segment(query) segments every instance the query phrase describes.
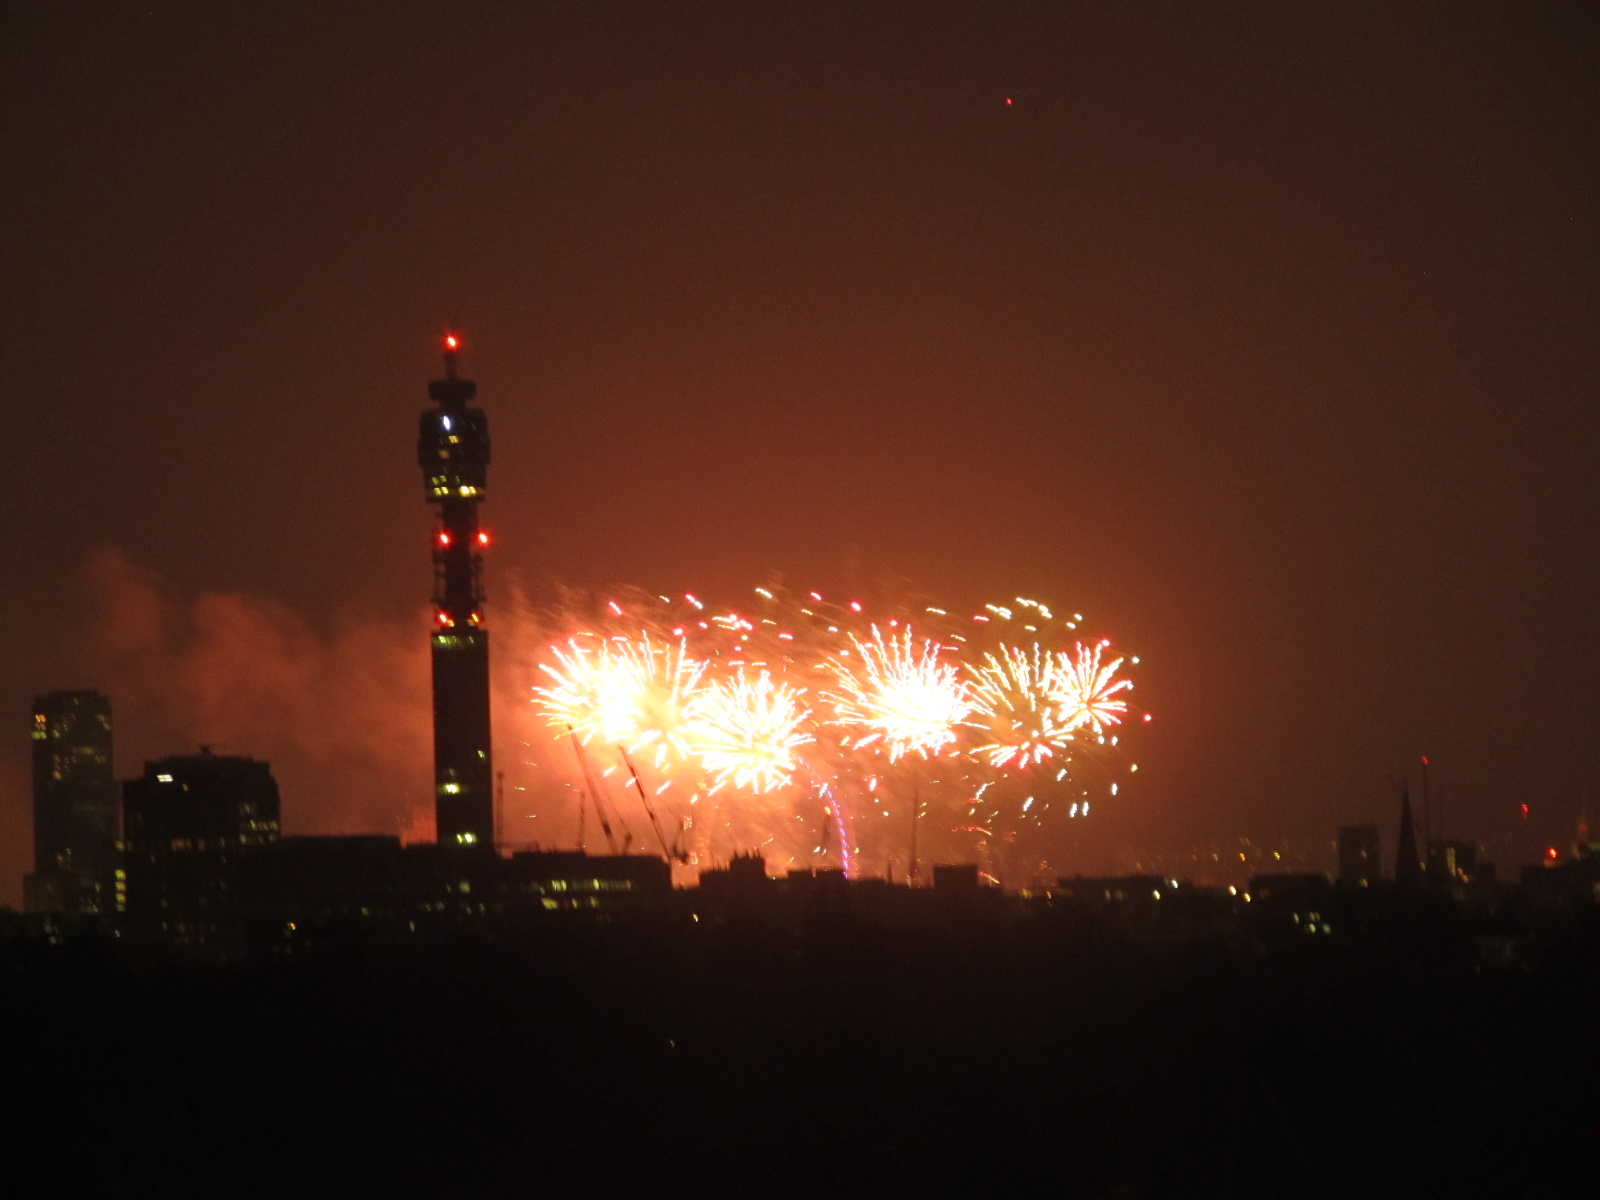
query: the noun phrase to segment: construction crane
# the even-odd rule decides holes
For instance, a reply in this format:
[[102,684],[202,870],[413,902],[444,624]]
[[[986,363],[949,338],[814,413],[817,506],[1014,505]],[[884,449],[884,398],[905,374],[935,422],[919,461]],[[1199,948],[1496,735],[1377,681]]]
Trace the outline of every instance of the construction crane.
[[572,726],[566,726],[580,769],[611,854],[626,853],[627,847],[633,838],[624,825],[625,841],[620,852],[613,831],[602,804],[602,786]]
[[677,850],[669,848],[660,820],[633,761],[625,748],[618,743],[617,748],[630,772],[635,786],[650,820],[663,854],[669,861],[675,859],[681,862],[687,862],[687,855],[681,845],[681,829]]

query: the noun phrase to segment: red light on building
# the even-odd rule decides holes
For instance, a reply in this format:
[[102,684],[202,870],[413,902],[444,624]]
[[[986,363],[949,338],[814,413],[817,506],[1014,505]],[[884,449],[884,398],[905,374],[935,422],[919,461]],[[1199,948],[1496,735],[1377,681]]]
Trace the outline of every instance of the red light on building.
[[1530,806],[1526,803],[1520,804],[1520,811],[1523,819],[1528,819],[1530,812]]
[[441,531],[438,535],[438,542],[441,547],[448,547],[451,543],[451,539],[450,534],[446,531]]
[[1554,861],[1560,858],[1558,849],[1553,846],[1546,848],[1545,855],[1546,860]]
[[459,350],[460,346],[460,338],[455,334],[451,333],[445,335],[443,340],[446,351],[453,353]]
[[477,539],[480,545],[488,546],[490,539],[488,533],[485,531],[480,531],[477,535]]

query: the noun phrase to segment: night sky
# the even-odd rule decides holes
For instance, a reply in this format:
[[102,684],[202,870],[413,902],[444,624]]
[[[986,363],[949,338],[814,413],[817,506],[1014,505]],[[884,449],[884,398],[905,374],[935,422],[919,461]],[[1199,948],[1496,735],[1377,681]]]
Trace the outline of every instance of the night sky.
[[427,513],[413,446],[442,331],[457,326],[492,425],[490,627],[507,631],[512,599],[628,584],[740,603],[776,572],[797,588],[885,603],[914,588],[956,609],[1025,594],[1073,611],[1144,659],[1139,781],[1104,813],[1079,866],[1112,866],[1111,847],[1279,837],[1326,842],[1340,823],[1382,821],[1390,854],[1397,780],[1428,754],[1446,833],[1481,838],[1504,865],[1600,813],[1595,762],[1597,613],[1597,10],[1592,4],[275,4],[11,4],[0,17],[0,330],[11,519],[3,524],[0,780],[0,902],[18,903],[31,856],[26,750],[29,697],[58,687],[101,687],[117,707],[119,777],[204,740],[274,761],[289,832],[394,830],[408,807],[427,803]]

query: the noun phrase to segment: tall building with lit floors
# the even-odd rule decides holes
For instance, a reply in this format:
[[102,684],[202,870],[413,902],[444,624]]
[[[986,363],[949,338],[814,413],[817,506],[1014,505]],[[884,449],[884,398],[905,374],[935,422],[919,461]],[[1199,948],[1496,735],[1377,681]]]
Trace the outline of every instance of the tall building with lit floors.
[[434,572],[432,651],[435,810],[438,842],[448,846],[494,845],[494,809],[489,686],[489,637],[483,614],[482,554],[490,539],[479,523],[478,507],[485,497],[490,447],[486,415],[471,403],[476,397],[475,382],[457,377],[458,338],[452,334],[444,339],[445,378],[429,383],[429,396],[438,406],[421,414],[418,447],[427,500],[439,512],[432,552]]
[[213,755],[205,749],[200,755],[176,757],[146,763],[143,777],[123,782],[128,931],[135,940],[207,955],[225,955],[236,947],[241,922],[240,891],[242,859],[280,839],[280,793],[267,763],[246,757]]
[[25,906],[29,911],[111,917],[122,909],[118,854],[118,789],[113,770],[111,705],[106,697],[95,691],[63,691],[35,697],[31,719],[34,838],[34,872],[25,878]]

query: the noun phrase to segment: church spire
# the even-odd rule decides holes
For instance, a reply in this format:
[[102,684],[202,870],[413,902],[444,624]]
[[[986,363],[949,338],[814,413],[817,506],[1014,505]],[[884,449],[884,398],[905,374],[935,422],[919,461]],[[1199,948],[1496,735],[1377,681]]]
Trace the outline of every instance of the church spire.
[[1402,798],[1398,848],[1395,870],[1395,883],[1405,886],[1416,886],[1422,882],[1422,867],[1415,836],[1413,817],[1408,788],[1402,790]]

